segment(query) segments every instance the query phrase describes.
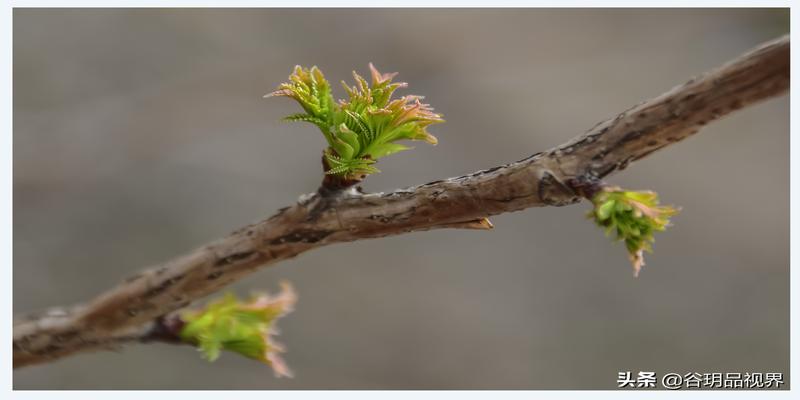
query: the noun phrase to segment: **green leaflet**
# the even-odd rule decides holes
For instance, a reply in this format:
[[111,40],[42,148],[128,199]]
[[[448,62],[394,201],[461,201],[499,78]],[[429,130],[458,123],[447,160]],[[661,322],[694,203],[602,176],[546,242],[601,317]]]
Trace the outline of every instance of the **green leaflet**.
[[647,191],[624,191],[616,187],[607,187],[595,194],[591,201],[595,207],[589,212],[588,217],[594,219],[597,224],[604,229],[607,236],[617,233],[615,240],[624,242],[634,269],[634,273],[636,277],[644,264],[643,251],[652,252],[653,234],[657,231],[664,231],[669,224],[669,217],[676,215],[679,210],[671,206],[660,206],[658,196],[655,192]]
[[349,99],[334,102],[329,84],[318,67],[306,68],[296,66],[287,83],[281,84],[278,89],[266,96],[283,96],[292,98],[300,104],[305,113],[291,115],[283,120],[309,122],[319,127],[330,146],[325,150],[326,174],[338,176],[358,182],[366,175],[380,171],[372,165],[380,158],[411,148],[394,142],[402,140],[423,140],[433,144],[437,143],[436,138],[428,133],[426,128],[431,124],[445,122],[430,106],[421,102],[422,97],[410,95],[392,100],[393,93],[407,84],[391,81],[396,74],[382,74],[370,63],[371,83],[353,71],[355,86],[349,86],[342,82]]
[[407,150],[412,148],[401,144],[391,143],[387,143],[374,146],[368,152],[376,158],[380,158],[402,151]]

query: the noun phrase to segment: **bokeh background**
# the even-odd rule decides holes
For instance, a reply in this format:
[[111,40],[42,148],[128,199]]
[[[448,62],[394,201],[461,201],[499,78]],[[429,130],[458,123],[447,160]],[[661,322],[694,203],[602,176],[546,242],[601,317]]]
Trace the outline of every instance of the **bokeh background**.
[[[422,94],[449,122],[431,129],[441,142],[381,160],[382,173],[368,178],[367,191],[384,191],[495,166],[562,143],[608,117],[741,54],[753,46],[788,31],[788,12],[776,9],[608,10],[370,10],[18,9],[14,11],[14,312],[22,312],[86,300],[141,268],[161,262],[274,212],[316,188],[321,178],[319,158],[324,141],[312,126],[278,122],[298,107],[287,99],[261,99],[299,64],[320,66],[332,81],[349,80],[352,68],[366,74],[369,61],[411,83],[406,93]],[[228,353],[211,365],[190,348],[157,344],[129,346],[122,351],[79,355],[50,364],[13,371],[15,389],[599,389],[616,387],[617,372],[780,372],[789,373],[789,98],[783,97],[750,107],[705,128],[702,133],[643,160],[609,180],[624,187],[657,190],[665,201],[684,207],[673,228],[659,237],[640,279],[633,279],[623,246],[611,243],[584,216],[588,205],[534,209],[494,217],[495,231],[443,230],[330,246],[264,270],[232,287],[237,293],[276,288],[279,279],[291,280],[301,295],[297,311],[280,322],[287,360],[297,376],[277,381],[267,367]]]

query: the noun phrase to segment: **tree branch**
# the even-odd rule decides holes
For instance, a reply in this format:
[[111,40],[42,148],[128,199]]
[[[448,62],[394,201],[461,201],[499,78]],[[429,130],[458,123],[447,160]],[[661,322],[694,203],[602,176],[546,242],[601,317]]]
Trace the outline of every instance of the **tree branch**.
[[199,248],[159,266],[133,276],[86,304],[27,317],[14,322],[13,361],[15,368],[54,360],[74,353],[105,348],[132,341],[169,340],[170,334],[164,335],[163,317],[264,267],[325,245],[440,228],[490,229],[488,216],[540,206],[561,206],[579,202],[598,180],[662,148],[691,136],[707,123],[758,101],[783,94],[789,87],[789,37],[785,36],[765,44],[711,72],[689,81],[657,97],[639,104],[596,126],[565,144],[512,163],[461,176],[385,193],[362,194],[356,189],[333,191],[322,188],[317,193],[301,196],[297,203],[282,209],[268,219],[239,229],[222,239]]

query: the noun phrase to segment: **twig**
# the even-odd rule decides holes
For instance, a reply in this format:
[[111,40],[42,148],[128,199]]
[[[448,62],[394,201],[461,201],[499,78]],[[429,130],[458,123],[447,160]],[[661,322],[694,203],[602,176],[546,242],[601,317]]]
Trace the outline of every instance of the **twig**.
[[158,326],[163,317],[261,268],[324,245],[440,228],[488,229],[492,226],[485,217],[540,206],[562,206],[579,202],[598,180],[662,148],[691,136],[707,123],[755,102],[783,94],[789,87],[789,37],[785,36],[765,44],[715,70],[624,111],[614,118],[600,123],[587,132],[560,146],[516,162],[465,175],[386,193],[363,194],[354,189],[339,191],[324,190],[308,195],[264,221],[241,228],[220,240],[197,249],[157,267],[143,271],[84,305],[24,318],[14,324],[14,368],[51,361],[78,352],[100,349],[133,341],[163,340],[163,328]]

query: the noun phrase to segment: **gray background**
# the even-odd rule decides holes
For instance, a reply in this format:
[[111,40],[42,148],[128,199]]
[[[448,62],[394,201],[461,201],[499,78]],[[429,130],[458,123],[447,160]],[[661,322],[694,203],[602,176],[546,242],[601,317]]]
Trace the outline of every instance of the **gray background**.
[[[788,12],[771,10],[16,10],[14,19],[14,311],[19,312],[84,301],[140,268],[163,261],[271,213],[317,187],[321,177],[319,158],[324,140],[312,126],[279,123],[279,118],[299,109],[287,99],[260,99],[286,78],[293,64],[318,65],[334,83],[347,78],[354,67],[365,74],[368,61],[410,83],[409,93],[422,94],[449,122],[432,127],[441,144],[388,157],[378,164],[384,172],[368,179],[365,190],[384,191],[498,165],[559,144],[624,109],[739,55],[750,47],[788,31]],[[701,134],[649,157],[609,180],[627,188],[656,189],[665,201],[684,207],[673,228],[660,236],[640,278],[634,280],[622,245],[613,245],[584,216],[588,205],[530,210],[494,217],[494,232],[444,230],[331,246],[269,268],[234,286],[237,293],[276,288],[279,279],[289,279],[301,295],[297,311],[281,322],[287,360],[298,377],[276,381],[267,367],[229,353],[211,365],[190,348],[164,345],[134,345],[122,351],[80,355],[50,364],[13,371],[15,389],[140,388],[152,389],[359,388],[386,389],[505,389],[614,388],[618,371],[701,372],[789,372],[789,179],[789,98],[784,96],[749,108],[705,128]]]

